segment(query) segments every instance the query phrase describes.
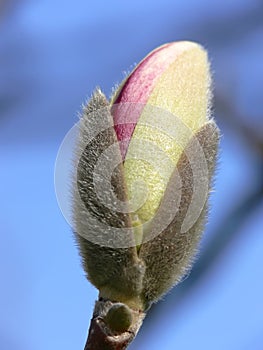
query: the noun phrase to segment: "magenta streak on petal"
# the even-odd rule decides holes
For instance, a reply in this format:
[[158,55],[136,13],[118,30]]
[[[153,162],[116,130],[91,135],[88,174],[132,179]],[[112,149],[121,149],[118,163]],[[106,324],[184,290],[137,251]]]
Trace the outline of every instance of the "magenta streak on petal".
[[178,52],[178,43],[169,43],[171,44],[166,44],[158,48],[152,52],[140,63],[126,80],[112,107],[112,112],[115,130],[116,132],[118,141],[120,141],[120,147],[123,160],[125,158],[129,144],[131,138],[138,120],[145,105],[159,78],[162,74],[175,59]]

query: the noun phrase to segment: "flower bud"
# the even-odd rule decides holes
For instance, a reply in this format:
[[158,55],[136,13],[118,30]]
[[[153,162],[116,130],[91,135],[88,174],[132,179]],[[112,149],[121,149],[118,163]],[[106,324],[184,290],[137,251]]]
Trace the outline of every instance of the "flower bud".
[[[117,106],[112,108],[116,133],[119,141],[127,141],[123,144],[122,153],[124,160],[125,177],[129,196],[135,197],[139,188],[133,188],[133,183],[139,179],[143,182],[148,190],[147,199],[137,212],[139,218],[144,222],[152,218],[158,208],[172,173],[184,149],[191,138],[208,120],[210,105],[210,81],[209,66],[206,52],[197,44],[190,42],[176,42],[161,46],[148,55],[135,69],[118,90],[111,103]],[[141,157],[139,146],[142,140],[156,145],[161,151],[158,159],[154,158],[155,163],[163,163],[166,158],[170,159],[171,166],[162,167],[162,171],[155,171],[156,165],[149,162],[150,157],[152,152],[156,153],[153,147],[146,147],[148,152],[146,157]],[[136,123],[126,124],[127,115],[130,120],[132,115]]]
[[[123,303],[135,310],[146,310],[151,303],[156,301],[181,279],[189,270],[195,256],[203,229],[207,211],[207,202],[216,160],[219,133],[215,123],[210,117],[211,81],[206,51],[200,45],[190,42],[177,42],[164,45],[153,51],[140,62],[115,92],[109,103],[100,90],[96,91],[84,110],[80,125],[79,137],[76,148],[75,166],[76,172],[73,183],[73,213],[74,229],[83,259],[83,265],[89,279],[99,290],[101,298]],[[114,309],[108,317],[113,328],[120,327],[115,321],[115,316],[123,312],[122,307],[118,312]]]
[[122,333],[128,330],[132,323],[132,314],[130,310],[125,304],[119,303],[115,303],[108,311],[104,318],[109,327],[113,332]]

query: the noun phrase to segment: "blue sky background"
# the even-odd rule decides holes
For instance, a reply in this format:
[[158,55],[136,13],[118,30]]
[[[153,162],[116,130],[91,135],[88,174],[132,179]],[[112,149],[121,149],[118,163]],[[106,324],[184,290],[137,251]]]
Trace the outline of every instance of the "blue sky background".
[[54,164],[59,146],[64,136],[77,120],[77,114],[82,103],[98,85],[109,95],[113,85],[121,81],[124,73],[155,47],[166,42],[186,39],[200,42],[209,50],[215,81],[215,117],[222,130],[220,162],[216,179],[216,189],[211,199],[212,208],[199,259],[190,277],[171,292],[152,309],[142,329],[130,349],[164,349],[263,350],[263,284],[262,280],[263,252],[263,158],[263,101],[262,97],[263,75],[263,6],[260,0],[227,0],[143,1],[135,0],[126,2],[41,0],[2,1],[0,3],[0,230],[0,348],[4,350],[59,350],[83,349],[97,291],[85,279],[70,229],[57,205],[53,182]]

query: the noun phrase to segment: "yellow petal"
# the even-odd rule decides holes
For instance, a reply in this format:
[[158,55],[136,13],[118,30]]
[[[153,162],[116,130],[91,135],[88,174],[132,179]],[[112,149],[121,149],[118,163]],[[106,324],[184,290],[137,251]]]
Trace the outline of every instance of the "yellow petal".
[[[139,180],[145,183],[144,188],[147,188],[147,197],[144,204],[135,211],[142,223],[150,220],[154,215],[159,205],[170,177],[184,148],[194,133],[200,129],[208,119],[210,104],[210,80],[209,65],[206,52],[200,45],[190,42],[179,42],[174,44],[178,49],[178,54],[175,54],[174,61],[162,73],[158,79],[143,109],[130,141],[124,166],[129,197],[133,198],[135,202],[140,202],[142,193],[139,185],[138,190],[132,185]],[[165,59],[166,50],[162,50],[164,56],[159,59]],[[138,148],[144,147],[144,153]],[[175,166],[173,168],[169,162]]]

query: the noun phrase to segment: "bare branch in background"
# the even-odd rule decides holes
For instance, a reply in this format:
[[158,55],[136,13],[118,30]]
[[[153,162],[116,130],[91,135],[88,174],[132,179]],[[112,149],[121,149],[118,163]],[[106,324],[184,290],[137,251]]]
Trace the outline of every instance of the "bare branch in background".
[[244,139],[252,148],[258,152],[261,157],[263,156],[263,129],[258,133],[253,127],[246,123],[245,125],[244,120],[249,120],[249,117],[244,118],[244,116],[240,114],[237,109],[237,106],[231,102],[231,96],[227,98],[222,92],[218,92],[215,97],[216,110],[220,113],[220,118],[223,122],[228,124],[232,128],[234,128],[237,132],[241,134]]
[[237,42],[243,39],[259,28],[263,26],[263,5],[262,1],[255,1],[255,6],[250,6],[246,11],[242,10],[239,12],[234,12],[234,16],[229,16],[225,13],[222,17],[220,15],[212,20],[208,18],[203,24],[198,23],[196,30],[191,33],[191,37],[195,38],[197,40],[204,39],[208,47],[212,47],[225,48],[229,45],[229,49],[232,44]]
[[0,0],[0,19],[1,19],[7,15],[8,15],[16,9],[18,5],[20,6],[22,2],[23,1],[11,0]]

